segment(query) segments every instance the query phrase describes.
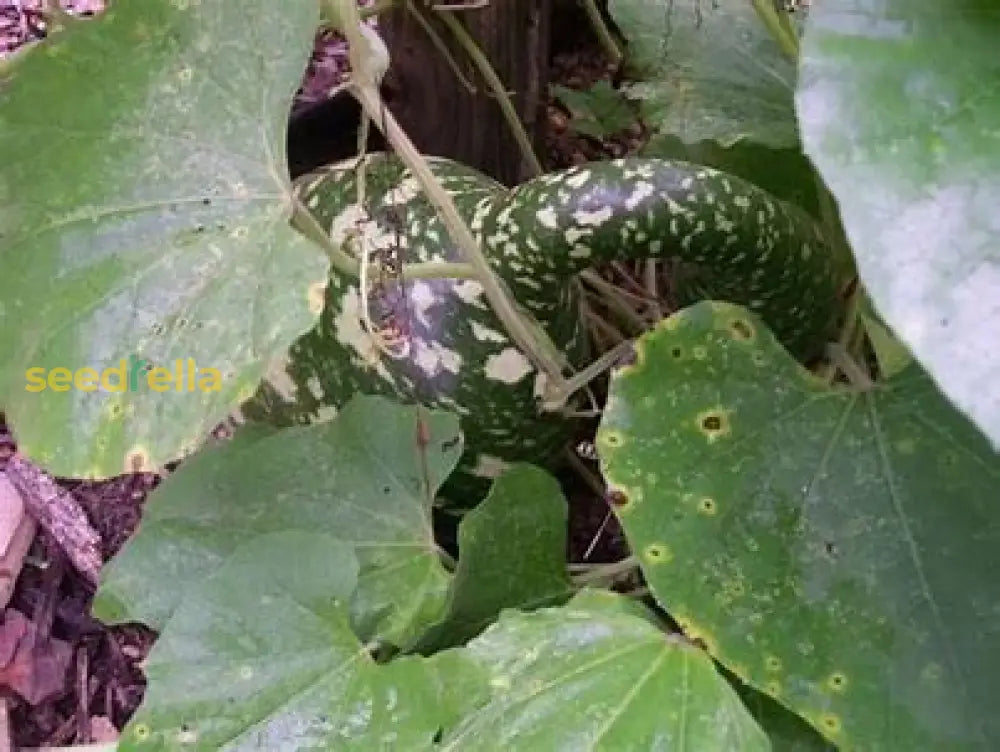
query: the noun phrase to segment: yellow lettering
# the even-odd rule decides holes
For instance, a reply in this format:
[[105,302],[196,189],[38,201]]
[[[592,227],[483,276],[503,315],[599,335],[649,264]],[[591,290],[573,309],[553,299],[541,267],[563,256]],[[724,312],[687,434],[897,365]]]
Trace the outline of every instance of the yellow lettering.
[[65,392],[70,390],[73,376],[69,369],[61,367],[57,367],[50,371],[48,377],[48,385],[51,390],[58,392]]
[[205,368],[200,371],[199,376],[198,387],[199,391],[204,392],[221,391],[222,377],[221,372],[215,368]]
[[[109,392],[116,392],[120,393],[126,391],[128,375],[126,362],[124,359],[120,361],[118,368],[107,368],[102,371],[100,383],[102,390]],[[118,375],[118,382],[113,384],[110,377],[114,375]]]
[[95,369],[88,367],[84,367],[77,371],[74,378],[74,385],[77,390],[84,392],[92,392],[96,390],[99,378],[99,374]]
[[191,358],[186,359],[187,369],[187,391],[193,392],[195,388],[195,379],[197,368],[193,359]]
[[170,384],[172,379],[172,375],[168,369],[164,367],[154,367],[147,373],[147,383],[150,389],[158,393],[167,392],[170,388]]
[[46,369],[39,367],[34,367],[26,370],[26,391],[38,393],[45,390],[47,386],[46,381]]

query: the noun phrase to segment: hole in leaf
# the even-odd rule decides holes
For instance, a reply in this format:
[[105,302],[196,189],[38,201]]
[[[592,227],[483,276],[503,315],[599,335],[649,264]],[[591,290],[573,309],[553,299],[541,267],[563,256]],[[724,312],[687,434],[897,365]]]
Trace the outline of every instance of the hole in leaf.
[[702,497],[698,503],[698,509],[699,513],[709,516],[715,516],[717,509],[716,501],[710,497]]

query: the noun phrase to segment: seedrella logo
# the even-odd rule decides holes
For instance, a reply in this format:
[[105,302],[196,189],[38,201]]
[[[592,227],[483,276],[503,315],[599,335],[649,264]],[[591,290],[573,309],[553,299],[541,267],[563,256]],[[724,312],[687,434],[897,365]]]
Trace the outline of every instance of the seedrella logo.
[[36,393],[46,391],[65,392],[73,390],[84,392],[102,391],[116,393],[150,391],[160,393],[171,392],[211,392],[221,390],[222,374],[218,368],[199,368],[193,358],[177,359],[169,366],[158,366],[145,359],[130,355],[128,359],[121,359],[118,364],[101,369],[86,366],[75,370],[63,367],[52,368],[32,367],[25,372],[26,382],[26,391]]

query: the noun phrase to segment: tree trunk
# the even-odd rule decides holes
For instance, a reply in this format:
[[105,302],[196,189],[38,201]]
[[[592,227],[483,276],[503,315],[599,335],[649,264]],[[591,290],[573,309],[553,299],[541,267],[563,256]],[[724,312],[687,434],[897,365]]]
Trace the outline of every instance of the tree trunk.
[[[412,0],[412,5],[448,48],[454,64],[444,56],[417,18],[401,2],[393,12],[379,21],[393,61],[385,82],[387,100],[394,115],[422,153],[454,159],[479,170],[510,186],[534,176],[492,92],[469,56],[433,11],[421,0]],[[491,0],[488,6],[452,12],[488,59],[507,90],[536,152],[540,154],[548,81],[550,0]],[[474,93],[455,73],[456,64],[466,82],[474,86]],[[456,0],[441,0],[455,5]]]

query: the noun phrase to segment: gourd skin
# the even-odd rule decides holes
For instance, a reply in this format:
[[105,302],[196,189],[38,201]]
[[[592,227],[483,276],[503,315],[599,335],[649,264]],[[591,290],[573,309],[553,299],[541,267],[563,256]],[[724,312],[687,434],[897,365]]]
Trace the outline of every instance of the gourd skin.
[[[846,276],[811,217],[742,180],[701,166],[655,159],[632,158],[585,165],[539,177],[510,191],[484,175],[450,160],[430,159],[430,165],[496,271],[520,305],[533,314],[574,368],[585,366],[589,354],[571,279],[584,268],[613,259],[677,257],[698,268],[677,292],[683,303],[711,297],[740,303],[760,314],[795,356],[816,356],[834,331],[842,308],[838,291]],[[548,465],[572,436],[575,423],[557,415],[540,413],[537,402],[546,381],[512,343],[475,281],[443,279],[405,280],[405,301],[397,284],[372,297],[371,311],[389,311],[405,333],[396,358],[377,350],[361,328],[359,282],[333,270],[326,290],[325,307],[317,326],[294,343],[285,362],[273,365],[256,396],[242,407],[245,418],[288,424],[327,419],[356,392],[377,393],[459,413],[467,447],[458,471],[483,479],[496,476],[507,462],[521,460]],[[365,212],[357,206],[354,159],[302,177],[296,184],[301,199],[335,241],[350,251],[352,232],[367,249],[398,247],[404,264],[463,260],[436,213],[404,166],[393,155],[373,154],[365,158]]]

